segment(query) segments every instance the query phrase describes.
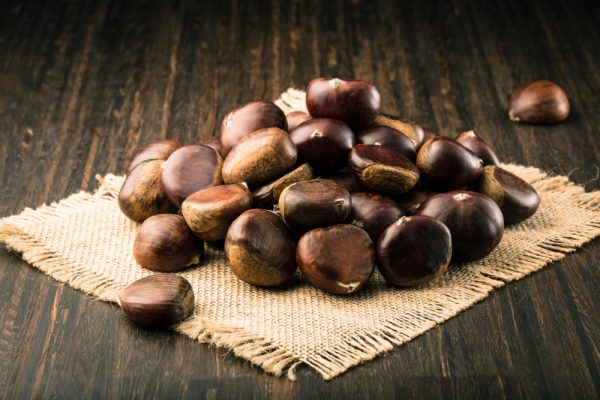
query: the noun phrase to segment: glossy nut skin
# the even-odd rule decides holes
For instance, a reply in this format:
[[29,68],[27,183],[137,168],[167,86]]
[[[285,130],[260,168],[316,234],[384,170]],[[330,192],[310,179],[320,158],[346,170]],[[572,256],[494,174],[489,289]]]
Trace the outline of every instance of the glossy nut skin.
[[288,131],[290,132],[298,126],[304,122],[310,119],[311,117],[308,113],[301,111],[293,111],[286,114],[285,114],[287,122],[288,127]]
[[301,124],[290,132],[290,137],[298,149],[299,159],[303,162],[309,163],[316,171],[325,173],[337,171],[345,167],[348,154],[356,142],[355,136],[351,129],[344,123],[333,119],[323,118],[313,118]]
[[161,179],[162,167],[163,161],[158,159],[143,162],[139,164],[129,172],[120,190],[118,197],[118,203],[121,210],[126,217],[136,222],[142,222],[153,215],[165,213],[176,212],[177,208],[170,200],[162,184]]
[[350,294],[359,291],[368,281],[373,272],[375,264],[375,252],[373,244],[367,233],[354,225],[340,224],[312,230],[303,235],[299,241],[296,250],[296,258],[298,266],[307,280],[314,286],[320,289],[333,294]]
[[197,264],[202,256],[204,248],[202,240],[196,237],[187,225],[182,216],[173,214],[160,214],[148,218],[140,227],[135,238],[133,252],[135,260],[140,266],[154,271],[165,272],[173,272],[181,270],[193,264]]
[[312,168],[309,164],[305,163],[296,168],[283,176],[268,184],[262,186],[252,192],[254,207],[261,208],[271,209],[274,205],[278,203],[281,193],[286,187],[294,183],[314,179],[314,174]]
[[508,225],[520,222],[532,216],[538,209],[540,202],[540,197],[534,188],[526,182],[517,176],[497,166],[485,166],[480,178],[477,183],[477,191],[491,198],[500,208],[503,214],[505,224]]
[[472,152],[483,161],[483,165],[499,165],[500,161],[494,151],[485,141],[475,134],[473,130],[463,132],[456,136],[455,141],[465,147]]
[[432,196],[419,207],[418,214],[433,217],[447,226],[452,236],[452,261],[461,262],[475,261],[484,258],[500,243],[504,230],[504,222],[501,210],[490,198],[479,193],[467,191],[453,191]]
[[348,159],[348,166],[355,177],[366,187],[372,191],[396,195],[404,193],[410,190],[415,186],[419,179],[419,172],[416,166],[401,154],[377,145],[369,145],[359,144],[354,147],[350,153]]
[[119,295],[119,304],[130,320],[141,325],[156,327],[166,327],[182,321],[193,314],[195,297],[190,284],[185,278],[175,274],[155,274],[140,279],[127,286]]
[[176,150],[182,146],[178,141],[172,140],[165,140],[156,142],[147,145],[139,151],[133,158],[126,169],[126,173],[128,176],[135,167],[144,162],[154,160],[165,160]]
[[199,145],[184,146],[172,153],[164,164],[161,179],[167,193],[172,202],[178,206],[190,195],[199,190],[212,186],[218,185],[222,183],[221,171],[223,160],[219,153],[215,150],[207,146]]
[[386,280],[393,285],[403,287],[418,286],[436,279],[445,272],[450,262],[452,253],[452,242],[450,230],[442,222],[427,216],[418,215],[409,217],[402,217],[383,232],[377,245],[377,257],[379,270]]
[[458,189],[467,186],[478,178],[482,171],[483,164],[482,160],[466,148],[450,138],[438,137],[428,141],[422,145],[417,156],[417,165],[422,175],[428,183],[443,191]]
[[370,83],[359,80],[342,80],[338,78],[329,79],[325,78],[316,78],[309,83],[306,90],[306,103],[309,114],[314,118],[330,118],[342,121],[353,130],[360,130],[372,124],[379,112],[381,99],[379,91]]
[[337,174],[326,176],[323,178],[331,180],[335,182],[351,193],[358,192],[366,191],[366,189],[354,175],[348,172],[343,172]]
[[200,143],[202,145],[213,148],[215,150],[222,156],[222,147],[219,135],[215,135],[207,139],[202,140]]
[[373,243],[377,243],[381,234],[386,229],[404,215],[404,213],[393,200],[385,196],[373,193],[365,192],[351,193],[351,199],[352,211],[349,218],[351,222],[365,230],[369,235]]
[[278,128],[266,128],[251,133],[238,143],[228,154],[223,164],[222,174],[224,183],[239,183],[246,182],[250,188],[254,188],[280,176],[290,169],[296,162],[298,154],[296,147],[291,140],[288,133]]
[[303,232],[314,228],[341,223],[346,220],[351,211],[351,198],[349,192],[331,180],[321,179],[315,179],[296,183],[291,185],[284,189],[279,198],[279,211],[287,224],[296,231]]
[[183,217],[190,228],[196,236],[206,241],[217,241],[225,239],[230,223],[242,213],[252,207],[252,194],[244,184],[227,184],[206,188],[194,193],[183,202],[181,209]]
[[409,122],[401,120],[399,117],[387,114],[380,113],[374,121],[374,125],[382,126],[386,126],[394,129],[398,131],[413,141],[414,145],[418,147],[423,143],[425,131],[418,126]]
[[439,193],[440,192],[435,192],[422,188],[415,188],[410,191],[400,195],[394,197],[394,200],[399,207],[408,215],[414,215],[422,203],[429,198]]
[[220,136],[222,148],[221,153],[224,156],[247,135],[260,129],[274,127],[287,131],[287,121],[285,115],[281,109],[271,102],[263,101],[254,101],[238,107],[233,110],[223,118],[221,125]]
[[385,126],[372,126],[356,134],[357,142],[363,144],[369,144],[380,145],[391,150],[398,152],[413,162],[415,162],[416,158],[417,150],[414,142],[406,136],[395,129]]
[[512,121],[539,124],[553,124],[562,122],[567,119],[570,111],[570,105],[567,96],[561,87],[552,82],[540,80],[525,84],[516,89],[512,94],[509,106],[509,116]]
[[238,278],[247,283],[256,286],[273,287],[282,285],[291,280],[296,269],[295,257],[295,248],[292,237],[286,225],[280,217],[274,213],[263,209],[251,209],[240,215],[230,226],[225,242],[225,251],[232,271]]

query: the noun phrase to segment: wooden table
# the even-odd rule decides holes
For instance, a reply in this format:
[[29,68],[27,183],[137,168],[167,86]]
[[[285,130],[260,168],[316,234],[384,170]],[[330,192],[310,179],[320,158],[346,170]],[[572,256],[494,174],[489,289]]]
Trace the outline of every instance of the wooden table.
[[[122,172],[127,161],[141,144],[168,137],[192,144],[213,134],[225,113],[237,104],[256,99],[274,99],[288,86],[302,87],[315,75],[367,78],[380,88],[385,110],[411,118],[446,136],[472,128],[494,145],[502,160],[538,166],[555,174],[566,174],[589,190],[599,189],[600,97],[600,8],[597,0],[552,2],[454,1],[413,5],[379,1],[338,2],[326,7],[324,2],[205,2],[71,1],[25,2],[10,0],[0,4],[0,211],[1,217],[96,186],[95,173]],[[300,368],[297,382],[272,377],[223,350],[199,344],[174,333],[141,329],[129,324],[115,305],[100,302],[47,277],[7,251],[0,248],[0,397],[119,398],[301,398],[458,397],[599,398],[600,386],[599,240],[595,240],[564,260],[493,293],[488,299],[408,344],[326,383],[309,368]],[[506,109],[509,92],[522,82],[544,78],[560,83],[571,99],[572,113],[567,123],[555,126],[530,126],[509,122]]]

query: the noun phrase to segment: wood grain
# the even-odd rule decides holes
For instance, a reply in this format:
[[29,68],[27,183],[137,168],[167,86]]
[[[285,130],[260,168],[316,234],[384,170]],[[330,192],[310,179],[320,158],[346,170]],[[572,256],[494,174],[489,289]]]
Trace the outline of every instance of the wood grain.
[[[302,87],[313,77],[323,75],[361,78],[372,81],[381,91],[385,110],[408,117],[446,136],[471,128],[495,146],[502,160],[538,166],[554,174],[566,174],[589,190],[600,189],[600,113],[600,6],[597,1],[502,1],[402,2],[361,0],[328,2],[231,1],[24,1],[8,0],[0,4],[0,216],[5,216],[96,186],[94,173],[121,172],[137,147],[157,139],[174,138],[190,144],[212,135],[222,118],[233,106],[255,99],[274,99],[288,86]],[[4,249],[0,249],[0,398],[54,397],[115,398],[167,397],[192,398],[520,398],[600,398],[600,352],[599,275],[600,243],[597,239],[574,254],[536,274],[493,293],[488,299],[413,341],[328,383],[306,368],[299,369],[297,382],[273,378],[223,350],[198,344],[173,333],[141,329],[129,323],[116,306],[99,302],[41,274]],[[531,79],[549,79],[562,85],[570,99],[573,111],[567,122],[554,127],[510,123],[506,110],[510,90]]]

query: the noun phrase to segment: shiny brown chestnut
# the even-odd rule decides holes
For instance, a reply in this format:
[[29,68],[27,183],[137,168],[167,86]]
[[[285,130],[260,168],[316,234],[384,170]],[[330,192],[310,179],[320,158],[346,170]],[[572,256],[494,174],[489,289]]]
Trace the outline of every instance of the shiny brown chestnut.
[[164,164],[161,179],[163,185],[171,201],[178,206],[190,195],[199,190],[212,186],[218,185],[222,183],[221,171],[223,160],[219,153],[211,147],[200,145],[184,146],[172,153]]
[[252,208],[252,194],[244,184],[227,184],[206,188],[194,193],[187,198],[182,204],[181,210],[184,218],[187,224],[197,237],[207,241],[216,241],[225,239],[228,228],[232,221],[245,211]]
[[504,230],[504,220],[500,208],[489,198],[479,193],[467,191],[454,191],[436,195],[425,201],[418,210],[418,214],[433,217],[447,226],[452,236],[452,260],[465,262],[478,260],[484,258],[500,243]]
[[140,164],[147,161],[158,160],[166,160],[170,155],[173,152],[182,146],[178,141],[172,140],[164,140],[162,141],[154,142],[147,145],[139,151],[138,151],[129,164],[126,169],[126,175],[130,174],[133,169]]
[[447,270],[452,254],[452,240],[450,231],[444,224],[433,218],[422,215],[407,217],[402,217],[395,223],[391,225],[383,232],[377,245],[378,269],[387,281],[396,286],[406,287],[422,285],[439,277]]
[[406,214],[411,215],[415,214],[422,203],[429,198],[439,193],[440,192],[435,192],[422,188],[415,188],[410,191],[400,195],[394,197],[394,200],[397,204]]
[[460,144],[449,138],[442,137],[438,137],[428,141],[422,145],[417,156],[417,165],[422,175],[428,183],[443,191],[451,190],[465,187],[477,179],[481,175],[483,163],[482,160],[469,150]]
[[265,128],[251,133],[245,137],[235,146],[231,150],[225,159],[222,170],[223,182],[228,183],[239,183],[246,182],[252,189],[280,176],[291,168],[296,162],[298,154],[296,147],[286,132],[278,128]]
[[313,118],[301,124],[290,132],[290,137],[298,149],[298,156],[301,161],[309,163],[313,168],[319,172],[334,172],[346,167],[347,157],[349,152],[355,144],[355,136],[351,129],[344,123],[333,119],[323,118]]
[[456,136],[455,141],[462,145],[472,152],[483,161],[483,165],[499,165],[500,161],[494,151],[485,141],[475,134],[473,130],[463,132]]
[[373,244],[367,233],[363,230],[353,225],[345,224],[340,224],[312,230],[303,235],[299,241],[296,250],[296,259],[301,272],[312,285],[327,292],[335,294],[350,294],[359,291],[366,283],[372,275],[375,264],[375,252]]
[[338,78],[329,79],[325,78],[316,78],[309,83],[306,90],[306,103],[309,114],[314,118],[330,118],[342,121],[354,130],[360,130],[372,124],[378,114],[380,106],[380,92],[371,84],[361,80],[342,80]]
[[398,131],[412,140],[416,147],[420,146],[423,142],[425,133],[423,129],[419,129],[419,126],[400,119],[399,117],[387,114],[380,113],[374,121],[374,125],[385,126],[392,128]]
[[249,133],[265,128],[274,127],[287,131],[287,121],[285,115],[281,109],[271,102],[263,101],[255,101],[243,105],[236,108],[224,117],[221,126],[220,136],[222,148],[220,153],[224,156]]
[[345,172],[326,176],[325,175],[324,179],[328,179],[334,181],[345,189],[350,193],[365,191],[366,189],[356,178],[354,175],[348,172]]
[[361,183],[372,191],[395,195],[404,193],[410,190],[415,186],[419,179],[419,172],[416,166],[401,154],[378,145],[371,145],[359,144],[352,149],[348,157],[348,165],[352,173]]
[[357,143],[366,144],[380,145],[384,147],[397,152],[403,155],[413,162],[415,162],[416,158],[417,150],[414,142],[406,136],[395,129],[387,126],[373,126],[357,133]]
[[404,216],[404,213],[393,200],[385,196],[373,193],[365,192],[351,193],[351,200],[352,210],[349,219],[354,224],[365,230],[369,235],[375,244],[384,230],[397,221],[400,217]]
[[285,188],[282,192],[279,199],[279,211],[287,224],[296,231],[303,232],[314,228],[341,223],[346,219],[351,211],[351,197],[347,190],[330,180],[322,179],[314,179],[293,184]]
[[199,145],[204,145],[214,149],[215,150],[222,156],[223,156],[222,151],[222,147],[220,139],[221,138],[217,135],[213,135],[213,136],[207,139],[202,140]]
[[522,85],[513,92],[509,106],[509,116],[512,121],[539,124],[553,124],[562,122],[567,119],[570,111],[570,105],[567,96],[561,87],[551,81],[538,80]]
[[276,213],[262,209],[251,209],[240,215],[230,226],[225,242],[225,250],[232,272],[241,280],[251,285],[269,287],[279,286],[291,280],[296,269],[295,257],[295,249],[292,237],[285,223]]
[[288,132],[290,132],[297,127],[297,126],[310,119],[311,117],[308,113],[301,111],[293,111],[286,114],[285,114],[287,122],[288,128]]
[[313,171],[309,164],[304,163],[283,176],[268,184],[264,185],[252,192],[254,207],[261,208],[271,209],[274,205],[278,203],[281,193],[288,185],[302,181],[314,179]]
[[163,160],[157,159],[143,162],[134,167],[128,174],[120,190],[118,197],[118,203],[121,210],[126,217],[136,222],[141,222],[154,215],[164,213],[176,212],[177,208],[170,200],[162,184],[161,177]]
[[167,272],[173,272],[181,270],[191,265],[199,263],[204,250],[203,241],[196,237],[190,229],[182,216],[173,214],[159,214],[146,219],[139,229],[135,238],[133,253],[135,260],[140,266],[154,271]]
[[155,327],[166,327],[182,321],[193,314],[195,297],[190,284],[185,278],[175,274],[155,274],[140,279],[127,286],[118,296],[119,304],[129,319],[138,324]]
[[486,166],[477,184],[477,191],[491,198],[500,208],[503,214],[505,224],[508,225],[520,222],[532,216],[538,208],[540,203],[540,197],[534,188],[526,182],[517,176],[497,166]]

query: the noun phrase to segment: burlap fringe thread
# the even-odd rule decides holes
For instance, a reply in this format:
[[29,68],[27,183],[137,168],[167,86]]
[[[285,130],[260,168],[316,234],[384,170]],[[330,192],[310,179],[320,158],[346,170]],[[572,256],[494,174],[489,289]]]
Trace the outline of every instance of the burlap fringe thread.
[[[175,327],[175,330],[199,341],[229,348],[233,353],[278,376],[286,372],[289,379],[296,380],[295,368],[303,363],[315,369],[327,380],[339,375],[351,367],[360,364],[409,341],[483,299],[493,290],[536,271],[574,251],[585,243],[600,235],[600,213],[597,218],[576,229],[568,229],[545,239],[538,247],[536,251],[518,259],[511,259],[509,263],[490,268],[480,274],[480,278],[462,289],[460,296],[441,298],[438,312],[426,316],[405,314],[389,321],[377,331],[367,335],[355,337],[336,347],[305,360],[256,335],[246,333],[241,329],[222,325],[196,315]],[[0,219],[0,241],[12,250],[22,253],[22,258],[53,278],[102,300],[114,302],[124,286],[84,269],[53,252],[21,230],[18,225],[41,221],[50,216],[59,216],[92,202],[115,202],[123,178],[109,174],[103,178],[98,176],[101,186],[95,194],[81,192],[59,202],[43,206],[35,210],[28,208],[17,217],[11,217],[11,224]],[[585,193],[583,188],[575,185],[564,176],[549,177],[537,168],[510,165],[511,169],[530,182],[535,182],[536,189],[540,192],[550,191],[564,193],[576,204],[591,211],[600,211],[600,192]],[[276,103],[285,111],[304,109],[304,92],[289,88]],[[460,306],[450,313],[443,306],[449,304]],[[415,329],[406,332],[407,321]]]

